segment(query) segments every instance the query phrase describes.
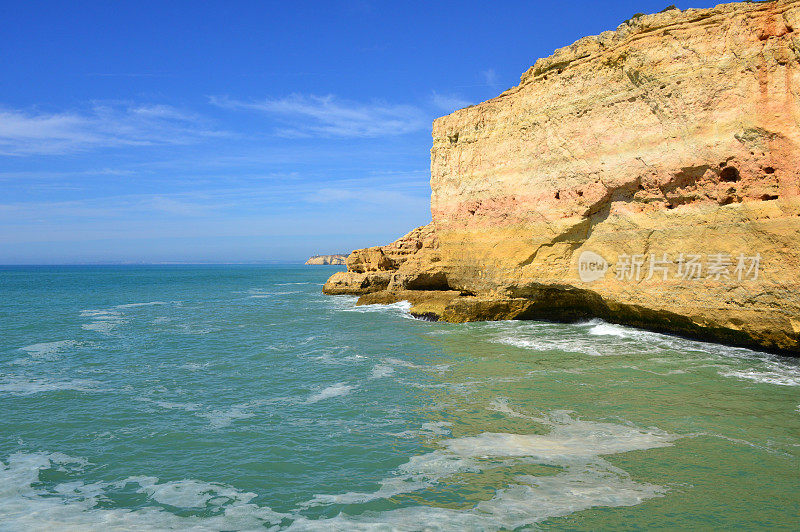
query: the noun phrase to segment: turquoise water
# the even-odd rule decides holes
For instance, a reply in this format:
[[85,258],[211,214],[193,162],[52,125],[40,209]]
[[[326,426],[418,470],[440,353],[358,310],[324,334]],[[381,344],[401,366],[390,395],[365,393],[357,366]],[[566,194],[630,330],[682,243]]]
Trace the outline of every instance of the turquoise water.
[[0,268],[0,530],[136,530],[151,529],[250,530],[256,529],[325,530],[670,529],[798,529],[800,522],[800,365],[797,360],[675,338],[594,321],[572,325],[525,322],[446,324],[413,320],[403,305],[356,307],[354,297],[321,295],[320,286],[336,267],[163,267]]

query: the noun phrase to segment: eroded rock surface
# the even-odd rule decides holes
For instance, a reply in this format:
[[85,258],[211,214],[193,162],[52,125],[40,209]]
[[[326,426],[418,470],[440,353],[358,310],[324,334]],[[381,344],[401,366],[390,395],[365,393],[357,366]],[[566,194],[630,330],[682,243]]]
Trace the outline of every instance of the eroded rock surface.
[[336,275],[326,285],[326,293],[344,293],[348,282],[355,288],[349,293],[388,292],[438,290],[459,293],[431,315],[449,321],[538,318],[568,320],[597,316],[615,322],[716,341],[800,354],[800,1],[725,4],[709,10],[675,10],[636,17],[610,32],[580,40],[535,63],[521,78],[521,84],[488,101],[435,120],[431,153],[432,223],[387,246],[354,252],[347,261],[350,272]]
[[440,260],[437,241],[431,224],[415,229],[394,242],[385,246],[377,246],[353,251],[347,259],[348,272],[337,272],[324,285],[323,292],[327,294],[364,294],[386,289],[397,290],[446,290],[447,286],[443,271],[437,267]]
[[332,255],[315,255],[309,258],[305,263],[305,265],[345,265],[346,263],[347,255],[339,254],[334,254]]

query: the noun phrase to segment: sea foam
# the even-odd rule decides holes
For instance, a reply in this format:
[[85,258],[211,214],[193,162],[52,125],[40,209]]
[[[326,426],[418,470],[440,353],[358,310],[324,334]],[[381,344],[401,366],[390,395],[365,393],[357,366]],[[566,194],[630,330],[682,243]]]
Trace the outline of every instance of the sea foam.
[[119,309],[126,309],[142,307],[167,305],[171,303],[161,301],[150,301],[152,302],[132,303],[116,305],[114,308]]
[[499,488],[493,497],[465,510],[418,506],[352,516],[341,514],[330,519],[314,520],[297,517],[288,530],[343,530],[383,528],[389,529],[484,530],[515,529],[594,507],[632,506],[665,493],[665,487],[634,481],[622,470],[605,461],[600,456],[668,446],[679,437],[656,429],[645,430],[632,426],[572,419],[566,412],[554,412],[545,420],[552,430],[546,435],[532,434],[487,433],[440,441],[442,449],[413,457],[398,468],[395,475],[381,481],[379,489],[373,492],[318,495],[302,507],[336,504],[357,504],[433,488],[440,482],[469,481],[470,475],[506,467],[518,467],[524,464],[540,464],[556,466],[560,472],[551,476],[517,475],[512,485]]
[[31,358],[26,361],[22,359],[16,362],[21,364],[39,362],[44,361],[52,361],[60,359],[65,351],[77,347],[80,343],[74,340],[63,340],[59,341],[38,343],[19,348],[23,351],[28,354]]
[[94,310],[82,310],[79,316],[91,319],[90,323],[81,325],[83,329],[97,332],[105,334],[110,334],[119,326],[128,321],[120,311],[112,309],[98,309]]
[[67,391],[90,392],[98,392],[102,391],[99,387],[101,383],[93,380],[85,379],[78,379],[56,380],[40,378],[30,378],[23,376],[9,374],[0,376],[0,394],[4,393],[9,395],[22,396],[52,392]]
[[[75,458],[59,453],[20,453],[13,454],[4,462],[0,460],[0,502],[3,518],[0,530],[71,530],[94,531],[165,530],[245,530],[262,529],[275,526],[288,516],[250,502],[256,495],[222,484],[188,479],[169,482],[159,482],[158,478],[149,476],[129,477],[116,482],[101,482],[87,483],[79,480],[57,483],[43,482],[39,475],[43,472],[57,470],[74,476],[89,464],[84,458]],[[146,496],[150,504],[134,510],[121,508],[111,509],[99,507],[98,503],[120,489],[130,485],[138,487],[134,490]],[[174,514],[159,505],[175,507],[184,510],[211,511],[211,515],[203,516]]]
[[[543,419],[552,430],[547,434],[486,433],[442,440],[438,450],[414,456],[396,469],[395,474],[380,481],[377,491],[319,494],[285,514],[253,503],[256,494],[220,483],[189,479],[162,482],[156,476],[132,476],[113,482],[85,482],[75,478],[88,464],[87,460],[56,453],[16,453],[0,464],[0,504],[4,509],[4,524],[12,529],[149,530],[178,529],[212,530],[229,529],[252,529],[288,525],[287,530],[355,530],[376,529],[499,530],[531,526],[544,520],[595,507],[631,506],[666,493],[663,487],[632,480],[625,472],[604,460],[601,456],[670,445],[678,437],[656,429],[642,429],[632,426],[574,419],[564,412],[555,412]],[[472,476],[507,468],[519,469],[527,464],[544,464],[556,466],[554,475],[517,474],[511,485],[498,486],[494,496],[463,510],[417,505],[388,510],[314,519],[303,514],[310,508],[333,505],[354,505],[393,498],[453,483],[469,483]],[[98,503],[120,490],[131,490],[144,495],[149,503],[135,509],[101,508]],[[54,469],[62,471],[72,479],[57,483],[40,479],[40,473]],[[420,428],[447,434],[445,422],[428,422]]]
[[383,378],[389,376],[394,373],[394,369],[391,365],[379,364],[373,367],[368,378],[373,379]]
[[718,372],[721,376],[736,378],[740,380],[747,380],[759,383],[770,384],[784,386],[800,386],[800,368],[778,364],[779,363],[766,363],[765,368],[749,368],[740,370],[732,369]]
[[350,393],[355,387],[342,382],[335,384],[327,387],[314,394],[311,395],[307,398],[306,403],[313,403],[334,397],[344,396]]

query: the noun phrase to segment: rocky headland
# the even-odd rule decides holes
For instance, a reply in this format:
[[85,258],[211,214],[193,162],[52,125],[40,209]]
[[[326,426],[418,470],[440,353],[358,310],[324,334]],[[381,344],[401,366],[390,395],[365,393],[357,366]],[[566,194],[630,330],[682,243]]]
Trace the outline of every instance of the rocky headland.
[[347,255],[343,254],[334,254],[332,255],[315,255],[309,258],[305,263],[305,265],[345,265],[346,263]]
[[668,10],[656,14],[635,16],[612,31],[582,39],[538,61],[521,77],[521,83],[488,101],[434,120],[431,156],[432,221],[388,245],[356,250],[346,260],[348,271],[334,274],[323,288],[326,294],[360,294],[359,304],[410,300],[414,315],[453,322],[510,319],[576,320],[597,317],[613,322],[702,339],[798,355],[800,347],[800,0],[723,4],[712,9]]

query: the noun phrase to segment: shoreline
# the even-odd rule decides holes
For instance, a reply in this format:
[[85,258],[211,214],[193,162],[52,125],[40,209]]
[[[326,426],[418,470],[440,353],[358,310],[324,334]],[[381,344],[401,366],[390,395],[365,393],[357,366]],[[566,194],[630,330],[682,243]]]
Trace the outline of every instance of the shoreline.
[[354,250],[347,260],[347,271],[332,275],[322,292],[359,295],[364,301],[411,301],[418,316],[452,322],[533,318],[566,321],[596,317],[612,323],[800,357],[800,191],[800,101],[791,88],[800,84],[800,1],[779,0],[770,2],[722,4],[710,9],[669,10],[631,18],[612,31],[581,39],[534,63],[516,87],[482,103],[434,120],[431,156],[431,222],[387,245]]

